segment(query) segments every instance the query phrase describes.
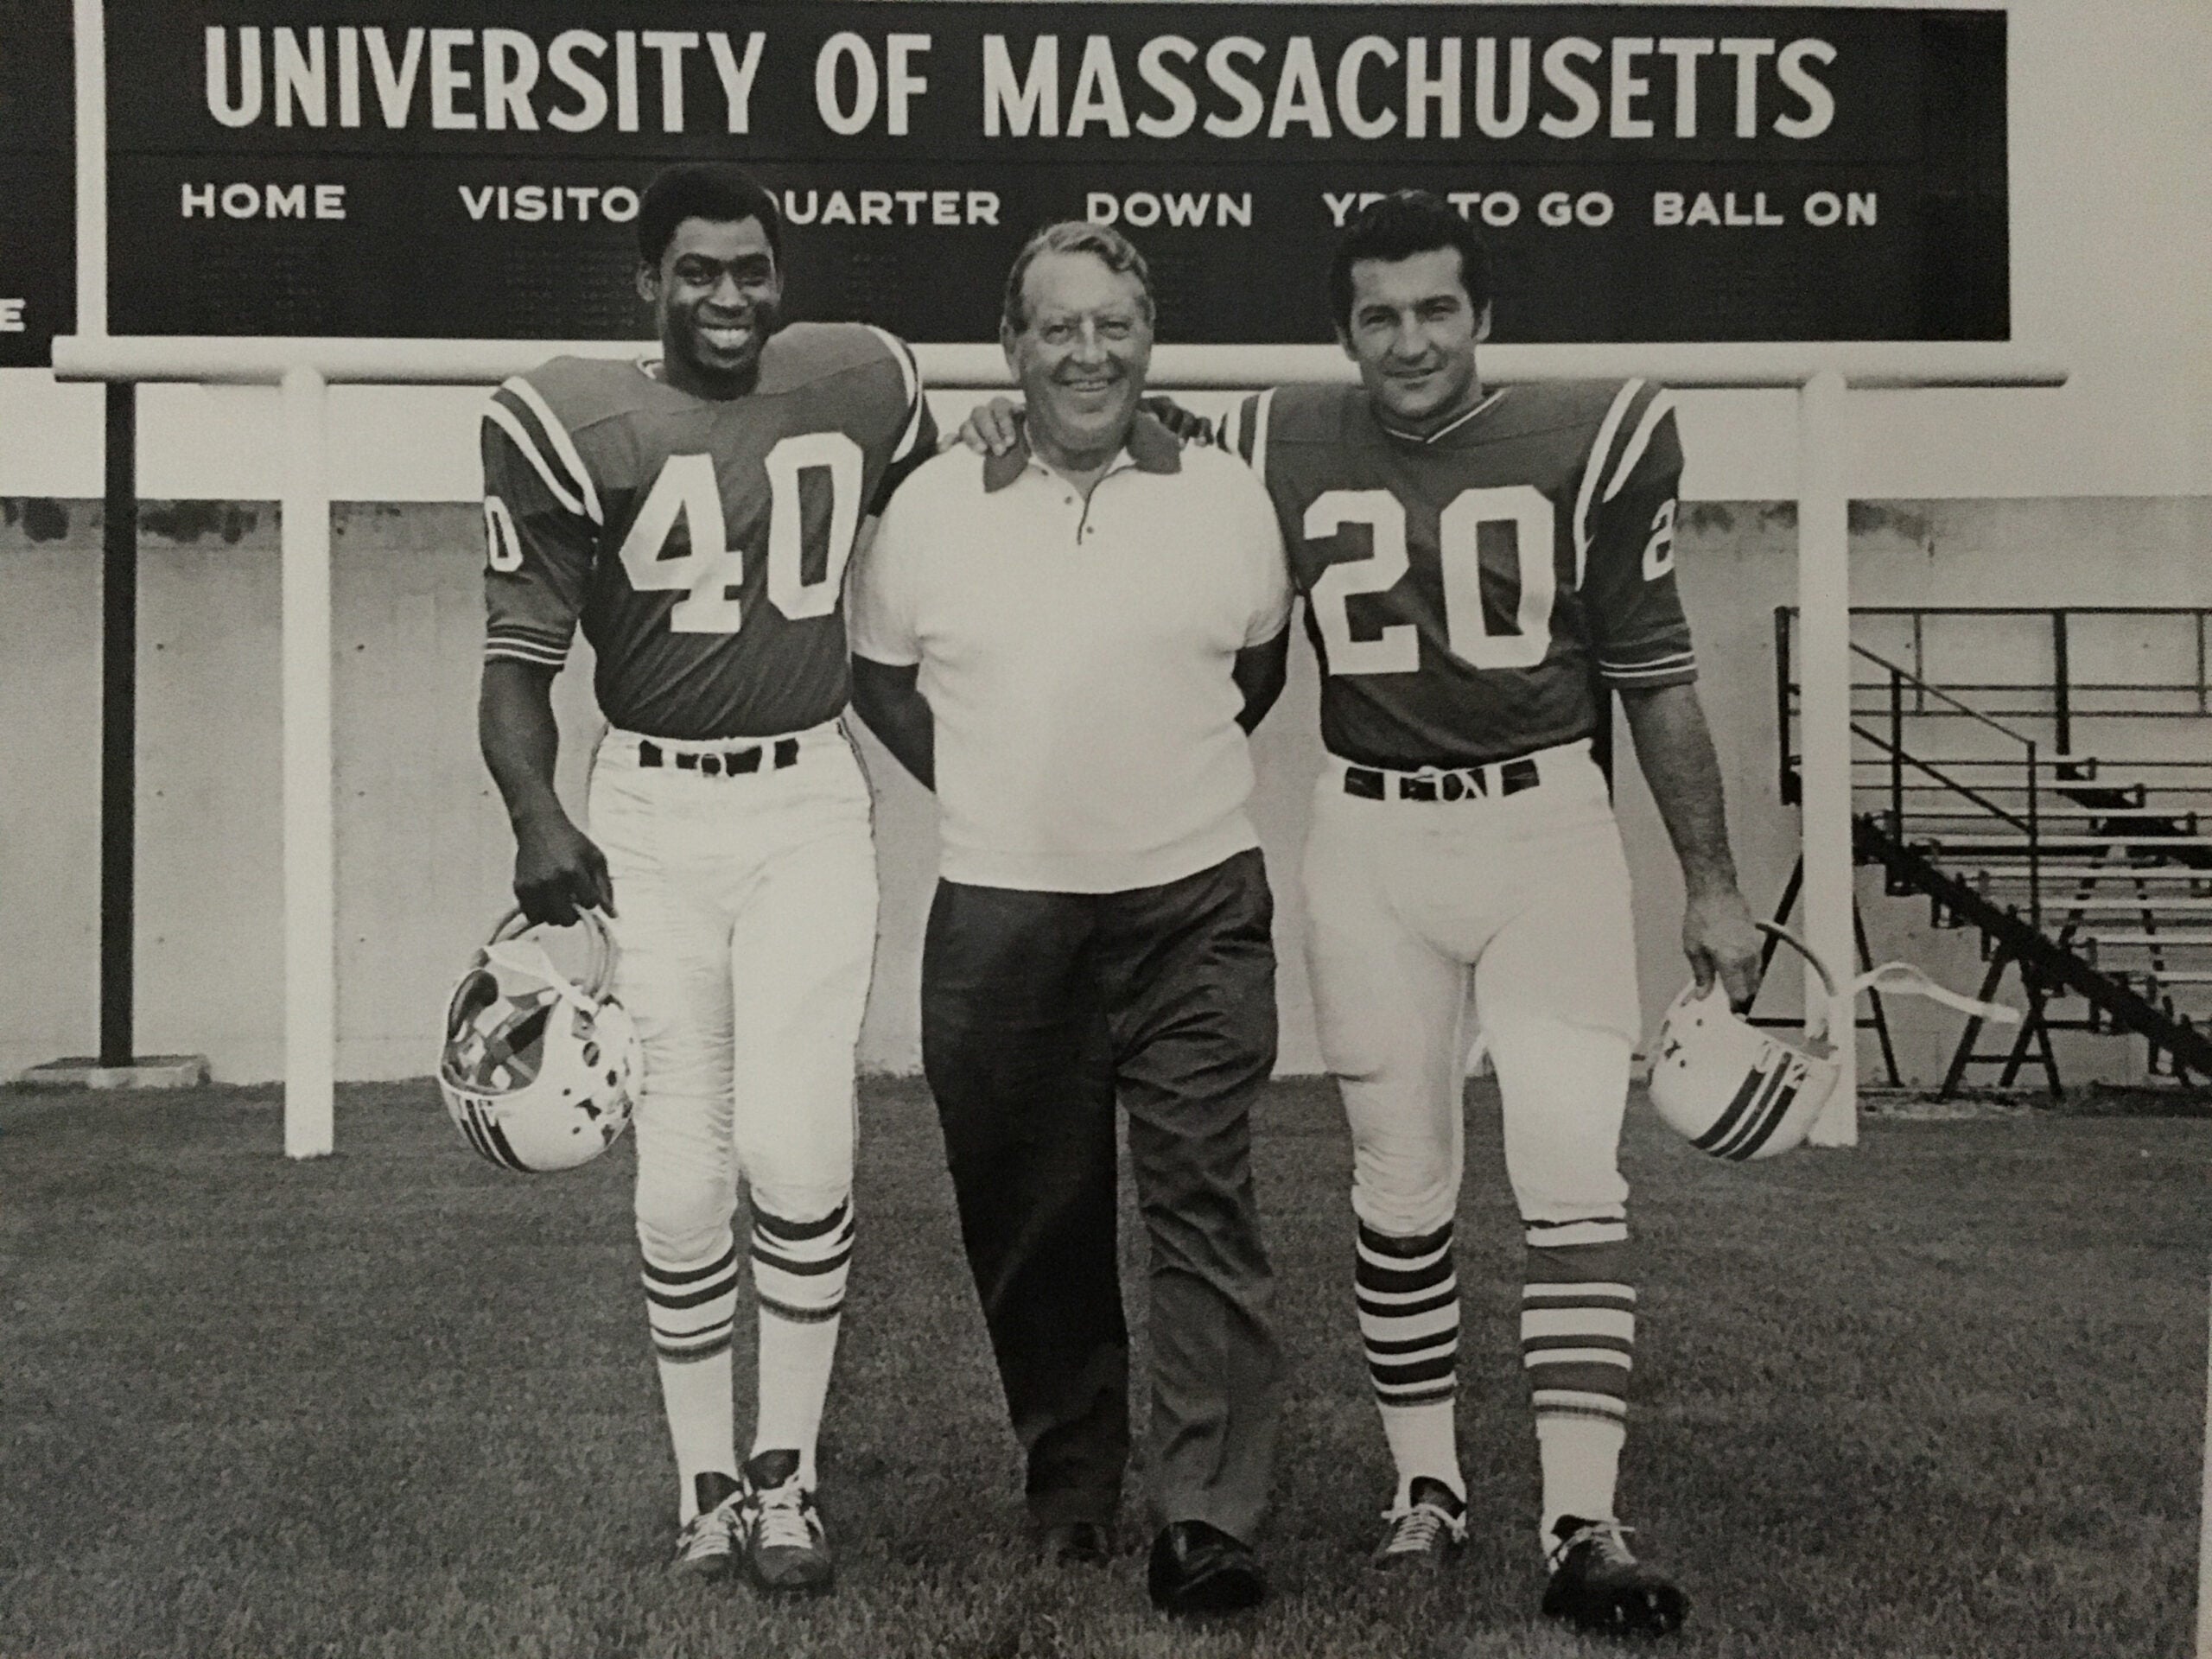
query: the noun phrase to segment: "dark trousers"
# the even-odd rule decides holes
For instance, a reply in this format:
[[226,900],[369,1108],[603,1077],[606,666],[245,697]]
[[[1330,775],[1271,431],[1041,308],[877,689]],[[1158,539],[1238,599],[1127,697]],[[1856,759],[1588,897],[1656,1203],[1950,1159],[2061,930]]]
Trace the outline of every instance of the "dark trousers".
[[1250,1165],[1249,1106],[1270,1073],[1277,1045],[1270,894],[1256,849],[1170,884],[1108,894],[1047,893],[939,882],[927,928],[922,982],[924,1066],[940,1114],[966,1248],[1017,1436],[1027,1457],[1027,1504],[1037,1525],[1114,1518],[1128,1455],[1128,1342],[1117,1275],[1115,1103],[1128,1109],[1133,1172],[1147,1236],[1153,1397],[1148,1463],[1158,1521],[1204,1520],[1249,1541],[1264,1512],[1279,1405],[1281,1357],[1268,1325],[1273,1278],[1259,1233]]

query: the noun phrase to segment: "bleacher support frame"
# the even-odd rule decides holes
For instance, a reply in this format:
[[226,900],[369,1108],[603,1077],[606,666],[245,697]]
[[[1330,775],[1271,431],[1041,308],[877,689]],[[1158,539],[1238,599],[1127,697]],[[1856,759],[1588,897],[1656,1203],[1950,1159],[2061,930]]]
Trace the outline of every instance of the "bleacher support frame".
[[[2153,798],[2212,794],[2212,760],[2106,758],[2076,752],[2082,721],[2212,717],[2206,607],[1875,607],[1853,609],[1853,618],[1910,619],[1911,668],[1853,642],[1850,652],[1878,677],[1854,682],[1850,732],[1862,747],[1859,792],[1880,804],[1853,810],[1855,860],[1882,867],[1890,894],[1927,896],[1935,925],[1976,927],[1988,965],[1979,995],[1992,999],[2009,967],[2018,973],[2027,1014],[2008,1050],[1982,1053],[1980,1020],[1969,1020],[1948,1065],[1941,1094],[1951,1096],[1974,1065],[2001,1066],[2000,1086],[2011,1087],[2025,1065],[2038,1064],[2054,1096],[2063,1088],[2051,1032],[2133,1033],[2148,1042],[2153,1074],[2163,1054],[2174,1077],[2212,1077],[2212,1022],[2184,1010],[2191,988],[2212,982],[2212,969],[2169,966],[2173,951],[2212,949],[2212,935],[2164,928],[2177,914],[2212,911],[2212,844],[2201,805],[2161,809]],[[2049,619],[2050,672],[2031,679],[1935,682],[1927,676],[1926,629],[1934,620]],[[2083,617],[2180,620],[2193,640],[2194,670],[2165,679],[2084,682],[2074,677],[2073,621]],[[1799,761],[1793,751],[1792,607],[1776,608],[1777,750],[1783,799],[1800,795]],[[1970,722],[1999,753],[1933,758],[1908,741],[1908,727],[1924,721]],[[2100,949],[2145,952],[2150,965],[2133,972],[2100,959]],[[2047,1006],[2055,997],[2082,996],[2084,1018],[2057,1018]],[[2134,917],[2140,931],[2113,932],[2093,919],[2111,912]],[[2056,742],[2048,744],[2012,721],[2048,721]],[[2113,880],[2128,884],[2131,897],[2108,899],[2098,890]],[[1968,703],[1960,692],[1993,695],[1994,707]],[[2158,782],[2118,775],[2133,770],[2181,781]],[[1955,866],[1979,864],[1970,880]]]

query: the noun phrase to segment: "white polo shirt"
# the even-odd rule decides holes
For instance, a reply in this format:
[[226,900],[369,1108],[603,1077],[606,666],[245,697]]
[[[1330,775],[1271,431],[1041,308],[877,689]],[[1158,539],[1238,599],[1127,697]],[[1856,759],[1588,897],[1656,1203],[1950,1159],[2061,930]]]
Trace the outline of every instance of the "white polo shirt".
[[1237,652],[1272,639],[1287,626],[1291,598],[1281,532],[1266,490],[1238,459],[1206,447],[1184,450],[1149,416],[1141,416],[1128,445],[1088,499],[1021,448],[989,460],[957,447],[925,464],[893,496],[872,545],[855,566],[847,610],[855,654],[887,665],[919,665],[918,688],[932,709],[944,878],[965,884],[1048,892],[1112,893],[1179,880],[1258,843],[1245,809],[1254,778],[1232,668]]

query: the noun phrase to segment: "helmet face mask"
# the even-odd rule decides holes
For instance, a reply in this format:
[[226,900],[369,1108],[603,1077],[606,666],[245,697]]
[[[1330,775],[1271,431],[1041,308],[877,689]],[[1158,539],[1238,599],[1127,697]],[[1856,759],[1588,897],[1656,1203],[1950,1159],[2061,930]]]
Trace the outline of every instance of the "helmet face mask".
[[603,1153],[628,1127],[643,1060],[632,1021],[607,988],[612,979],[613,946],[601,918],[587,912],[581,923],[590,947],[590,962],[580,981],[563,969],[517,912],[507,916],[472,961],[450,1000],[437,1082],[449,1115],[467,1144],[489,1162],[515,1172],[549,1172],[578,1166]]

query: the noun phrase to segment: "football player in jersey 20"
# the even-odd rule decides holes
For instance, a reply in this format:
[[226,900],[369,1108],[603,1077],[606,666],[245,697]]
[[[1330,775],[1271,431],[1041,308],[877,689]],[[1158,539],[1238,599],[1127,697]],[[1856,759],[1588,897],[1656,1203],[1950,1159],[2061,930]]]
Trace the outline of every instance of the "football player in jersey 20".
[[1323,674],[1320,715],[1326,756],[1305,859],[1309,963],[1325,1063],[1338,1077],[1353,1139],[1357,1320],[1397,1478],[1376,1564],[1435,1563],[1464,1540],[1467,1516],[1452,1410],[1459,1318],[1452,1236],[1463,1165],[1462,1081],[1473,1031],[1486,1043],[1503,1093],[1503,1160],[1526,1232],[1520,1339],[1531,1387],[1542,1478],[1543,1611],[1596,1631],[1660,1635],[1680,1625],[1685,1597],[1628,1548],[1614,1503],[1637,1303],[1617,1150],[1640,1017],[1627,872],[1606,785],[1592,751],[1615,691],[1687,883],[1682,944],[1700,987],[1719,977],[1738,1007],[1756,991],[1759,942],[1732,868],[1714,747],[1694,689],[1695,661],[1673,572],[1680,449],[1671,397],[1644,380],[1484,387],[1475,360],[1491,320],[1486,252],[1472,226],[1434,196],[1407,191],[1372,202],[1343,233],[1329,276],[1333,317],[1360,386],[1285,386],[1244,400],[1227,435],[1268,485]]
[[[1460,1320],[1453,1235],[1463,1168],[1465,1067],[1475,1030],[1492,1058],[1503,1094],[1503,1163],[1526,1230],[1520,1340],[1531,1387],[1541,1471],[1545,1611],[1588,1630],[1649,1636],[1677,1629],[1688,1609],[1680,1590],[1630,1551],[1615,1503],[1637,1304],[1618,1150],[1639,1017],[1628,875],[1606,784],[1592,753],[1617,693],[1687,883],[1682,943],[1700,989],[1719,980],[1739,1008],[1757,990],[1759,939],[1734,875],[1718,770],[1673,569],[1681,448],[1671,396],[1643,380],[1484,387],[1476,359],[1491,322],[1487,253],[1475,228],[1431,194],[1407,190],[1374,200],[1344,231],[1329,271],[1331,311],[1360,385],[1287,385],[1245,398],[1218,435],[1259,471],[1274,501],[1323,677],[1319,715],[1325,753],[1304,863],[1308,960],[1324,1061],[1338,1080],[1353,1141],[1357,1320],[1397,1481],[1374,1561],[1383,1568],[1441,1563],[1465,1541],[1468,1521],[1453,1409]],[[996,450],[1011,442],[1010,405],[997,403],[974,416],[963,438]]]
[[[678,1569],[713,1576],[742,1568],[762,1590],[819,1592],[831,1584],[833,1563],[815,1496],[815,1452],[854,1240],[855,1051],[872,967],[877,899],[868,785],[839,719],[849,696],[841,582],[863,521],[936,443],[915,362],[902,341],[864,325],[781,324],[781,230],[772,197],[735,168],[692,163],[662,172],[640,199],[637,289],[653,311],[663,353],[652,362],[557,359],[498,388],[483,421],[488,624],[480,715],[481,747],[514,826],[517,899],[531,920],[563,924],[588,906],[606,911],[620,952],[614,988],[643,1040],[635,1205],[649,1326],[678,1473]],[[594,692],[609,727],[594,758],[586,836],[556,798],[551,684],[579,625],[595,651]],[[734,1230],[739,1182],[750,1193],[749,1262],[757,1315],[758,1412],[749,1454],[736,1452],[732,1364],[741,1261]]]

